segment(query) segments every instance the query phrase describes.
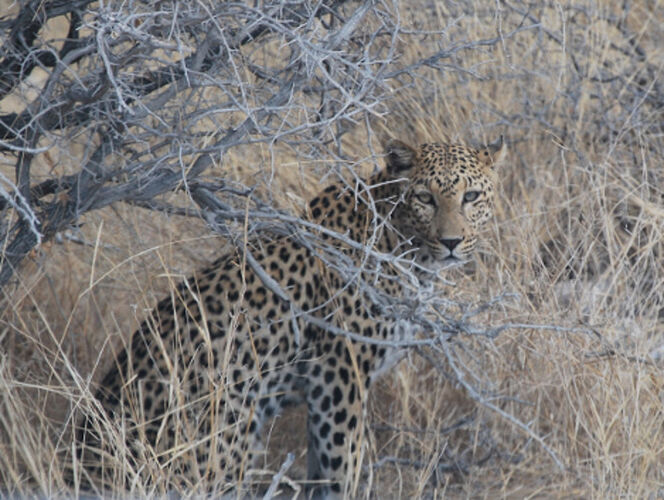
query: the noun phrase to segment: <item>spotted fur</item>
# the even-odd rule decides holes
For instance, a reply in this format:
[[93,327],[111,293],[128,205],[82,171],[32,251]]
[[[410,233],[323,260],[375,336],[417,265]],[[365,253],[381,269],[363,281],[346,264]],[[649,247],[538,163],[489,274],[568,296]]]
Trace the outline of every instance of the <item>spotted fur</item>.
[[[323,322],[371,339],[392,339],[397,327],[379,316],[379,309],[340,273],[291,236],[250,242],[256,268],[240,250],[228,253],[178,286],[145,320],[102,380],[97,397],[107,416],[120,424],[133,467],[148,477],[155,466],[169,468],[168,476],[184,487],[195,489],[202,479],[219,490],[241,488],[261,450],[261,427],[288,404],[306,403],[308,407],[308,478],[324,482],[309,491],[314,496],[341,496],[351,494],[363,453],[365,404],[370,383],[384,365],[388,354],[382,345],[352,340],[322,327]],[[420,266],[432,269],[452,261],[467,259],[475,246],[480,228],[492,214],[495,168],[506,149],[501,145],[480,150],[459,145],[425,144],[416,149],[396,141],[387,146],[386,167],[367,182],[376,210],[368,208],[369,192],[354,193],[341,183],[330,186],[308,203],[309,219],[381,252],[409,253]],[[112,459],[113,442],[92,415],[81,422],[78,438],[78,455],[91,477],[102,483],[121,477],[130,469]],[[357,263],[363,256],[362,251],[321,231],[321,238]],[[397,296],[402,292],[398,280],[383,279],[378,285],[382,292]],[[272,281],[266,285],[255,271],[262,268]],[[381,229],[374,231],[377,213]]]

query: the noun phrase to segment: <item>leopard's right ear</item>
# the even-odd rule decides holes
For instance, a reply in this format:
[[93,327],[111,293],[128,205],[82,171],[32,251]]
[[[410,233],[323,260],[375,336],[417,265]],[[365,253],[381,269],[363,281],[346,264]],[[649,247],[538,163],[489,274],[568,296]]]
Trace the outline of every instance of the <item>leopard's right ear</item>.
[[413,148],[401,141],[397,140],[392,140],[385,146],[386,156],[386,161],[387,171],[393,175],[405,175],[414,166],[417,155],[417,151]]
[[484,148],[478,151],[480,162],[491,168],[499,167],[504,161],[507,154],[507,145],[502,135],[495,141]]

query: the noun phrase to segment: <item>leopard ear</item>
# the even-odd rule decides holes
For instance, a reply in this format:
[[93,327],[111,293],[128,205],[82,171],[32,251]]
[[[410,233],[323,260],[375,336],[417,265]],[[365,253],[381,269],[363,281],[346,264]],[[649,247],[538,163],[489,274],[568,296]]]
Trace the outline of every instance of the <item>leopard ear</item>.
[[478,151],[478,155],[480,162],[491,168],[501,165],[506,157],[507,149],[506,143],[501,135],[497,141]]
[[403,142],[398,140],[392,140],[385,146],[386,156],[386,164],[388,172],[393,175],[400,174],[404,174],[413,167],[417,156],[417,151]]

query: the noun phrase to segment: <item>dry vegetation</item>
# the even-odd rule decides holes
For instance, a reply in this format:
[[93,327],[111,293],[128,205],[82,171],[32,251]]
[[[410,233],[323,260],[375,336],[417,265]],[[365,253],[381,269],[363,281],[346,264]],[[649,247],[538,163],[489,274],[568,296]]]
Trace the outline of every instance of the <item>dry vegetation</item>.
[[[470,497],[661,498],[664,494],[664,94],[664,3],[654,0],[616,2],[416,1],[390,5],[390,16],[400,12],[402,35],[395,69],[438,53],[440,57],[386,82],[395,90],[370,119],[343,123],[342,158],[319,159],[268,143],[241,145],[226,152],[206,174],[257,187],[258,196],[284,211],[297,214],[342,159],[355,168],[371,169],[371,146],[379,151],[381,138],[391,135],[413,142],[442,139],[483,141],[504,133],[510,144],[510,160],[501,174],[502,186],[495,217],[476,262],[447,276],[443,291],[451,300],[450,319],[492,300],[493,304],[472,317],[473,323],[488,328],[511,324],[496,336],[461,334],[449,342],[450,354],[412,349],[407,360],[372,389],[373,450],[365,473],[375,497]],[[64,471],[73,409],[90,405],[90,385],[109,363],[111,348],[127,337],[172,282],[216,256],[225,243],[202,220],[118,203],[88,213],[31,252],[0,294],[0,491],[23,495],[67,495]],[[275,420],[266,467],[275,472],[289,450],[298,457],[287,477],[304,477],[304,409]],[[40,180],[64,174],[86,154],[85,140],[73,135],[71,143],[58,145],[34,157],[33,175]],[[36,68],[28,81],[0,102],[1,113],[24,108],[45,79]],[[0,176],[13,180],[15,157],[10,151],[0,158]],[[161,196],[161,202],[195,209],[181,192]],[[56,18],[42,37],[56,39],[65,30]],[[149,486],[136,486],[135,495],[150,494]]]

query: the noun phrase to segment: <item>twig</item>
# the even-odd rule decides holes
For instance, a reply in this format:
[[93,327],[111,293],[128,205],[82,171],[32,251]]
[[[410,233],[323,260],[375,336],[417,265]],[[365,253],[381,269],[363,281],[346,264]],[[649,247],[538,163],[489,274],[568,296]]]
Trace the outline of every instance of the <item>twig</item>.
[[273,477],[269,487],[267,491],[263,497],[263,500],[269,500],[273,498],[280,483],[284,475],[294,462],[295,458],[295,453],[289,452],[285,460],[281,466],[279,470]]

